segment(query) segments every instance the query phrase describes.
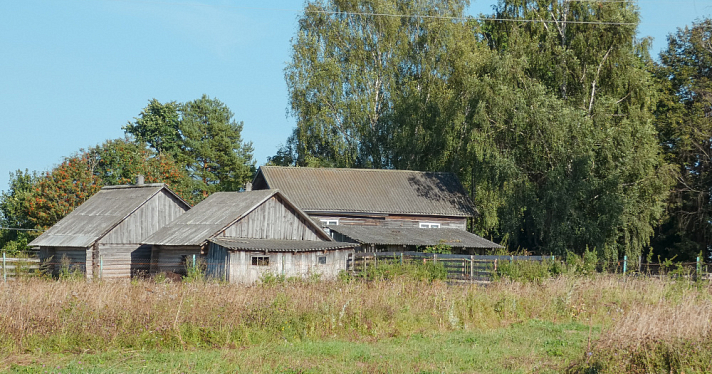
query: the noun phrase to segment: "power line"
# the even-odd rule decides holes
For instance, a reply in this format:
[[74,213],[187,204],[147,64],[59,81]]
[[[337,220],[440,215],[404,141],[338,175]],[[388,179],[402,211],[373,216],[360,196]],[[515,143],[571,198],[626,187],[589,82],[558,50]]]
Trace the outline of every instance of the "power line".
[[[564,22],[557,20],[496,18],[476,17],[462,17],[435,15],[401,14],[378,13],[364,12],[351,12],[320,10],[279,8],[248,7],[244,6],[229,6],[208,4],[192,3],[172,3],[164,1],[148,0],[110,0],[110,1],[118,2],[170,5],[183,5],[221,8],[244,9],[272,11],[281,11],[299,13],[313,13],[317,14],[367,16],[380,17],[403,18],[440,19],[446,20],[463,21],[475,20],[476,21],[495,21],[512,22],[535,23],[551,23]],[[638,23],[628,22],[582,21],[566,21],[567,24],[613,25],[625,26],[634,25]],[[634,2],[629,0],[566,0],[566,2],[619,3]]]
[[410,15],[396,14],[378,13],[356,12],[324,11],[326,10],[311,10],[305,9],[304,13],[330,14],[337,15],[337,14],[361,16],[379,16],[397,18],[414,18],[435,19],[458,20],[465,21],[469,20],[484,21],[524,22],[527,23],[556,23],[579,24],[613,25],[637,25],[637,23],[625,22],[612,22],[590,21],[573,21],[553,20],[531,19],[520,19],[498,18],[466,17],[437,16],[423,15]]

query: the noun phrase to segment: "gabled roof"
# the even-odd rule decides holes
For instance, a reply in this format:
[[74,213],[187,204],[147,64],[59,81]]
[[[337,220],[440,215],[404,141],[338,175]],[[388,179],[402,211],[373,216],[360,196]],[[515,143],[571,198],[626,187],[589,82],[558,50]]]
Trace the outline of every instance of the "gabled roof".
[[452,228],[391,228],[376,226],[338,225],[328,226],[331,231],[341,234],[361,244],[388,245],[401,245],[434,246],[440,244],[448,245],[452,247],[473,248],[501,248],[501,246],[495,243],[476,235],[463,230]]
[[159,230],[144,241],[144,244],[174,246],[200,246],[205,244],[208,239],[218,234],[237,221],[248,214],[274,195],[278,195],[300,215],[309,224],[326,239],[330,238],[321,228],[310,220],[308,216],[293,204],[282,194],[276,190],[259,190],[261,191],[237,192],[218,192],[214,193],[165,227]]
[[260,239],[224,238],[211,238],[209,241],[228,249],[232,250],[253,251],[276,252],[302,252],[331,250],[348,249],[352,249],[359,244],[353,243],[348,243],[329,241],[288,240]]
[[151,184],[116,186],[107,186],[103,188],[57,223],[31,242],[29,246],[58,247],[89,247],[103,237],[145,203],[162,190],[166,190],[187,208],[191,208],[189,204],[176,195],[162,183]]
[[253,184],[253,189],[278,188],[304,211],[311,213],[357,213],[431,215],[457,217],[474,217],[477,212],[463,187],[455,175],[450,173],[390,170],[289,167],[261,166]]

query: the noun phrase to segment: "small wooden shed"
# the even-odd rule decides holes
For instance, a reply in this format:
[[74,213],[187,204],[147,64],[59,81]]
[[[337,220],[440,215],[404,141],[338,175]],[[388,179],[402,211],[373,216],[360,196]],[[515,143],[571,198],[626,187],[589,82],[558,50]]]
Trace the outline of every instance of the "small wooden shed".
[[[219,192],[213,194],[180,217],[145,240],[145,244],[152,245],[151,272],[171,272],[184,274],[194,255],[205,260],[209,249],[208,240],[222,238],[263,239],[298,241],[333,241],[333,239],[305,214],[276,189],[244,192]],[[209,262],[208,267],[215,265]]]
[[190,209],[190,205],[175,194],[165,184],[135,184],[137,185],[106,186],[29,244],[38,249],[41,261],[49,264],[54,273],[58,272],[64,260],[71,270],[78,270],[85,273],[87,278],[115,278],[128,277],[143,272],[148,272],[150,260],[150,247],[142,244],[146,238]]
[[209,276],[233,283],[249,284],[254,283],[268,274],[275,276],[292,277],[302,277],[310,275],[317,275],[324,279],[335,279],[340,272],[346,270],[347,262],[357,244],[328,241],[254,239],[222,238],[211,238],[207,258],[207,272]]

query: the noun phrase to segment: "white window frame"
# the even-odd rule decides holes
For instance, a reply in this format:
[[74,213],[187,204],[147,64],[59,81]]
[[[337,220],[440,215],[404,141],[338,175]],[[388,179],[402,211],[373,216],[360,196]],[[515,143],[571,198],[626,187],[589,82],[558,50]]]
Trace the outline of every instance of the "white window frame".
[[251,258],[251,266],[268,267],[270,266],[270,256],[264,255],[252,255]]
[[419,224],[419,228],[440,228],[441,226],[441,224],[440,223],[428,222],[420,222]]
[[320,219],[321,223],[322,221],[322,226],[337,225],[339,225],[339,220],[337,219]]

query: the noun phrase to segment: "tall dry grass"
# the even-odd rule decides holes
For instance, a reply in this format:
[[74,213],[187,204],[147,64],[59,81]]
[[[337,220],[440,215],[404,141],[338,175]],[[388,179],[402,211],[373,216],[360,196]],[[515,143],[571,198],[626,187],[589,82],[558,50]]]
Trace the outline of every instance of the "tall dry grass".
[[[711,292],[710,286],[653,279],[636,279],[604,275],[594,277],[561,277],[536,283],[501,281],[484,286],[421,282],[407,278],[368,282],[297,282],[247,287],[206,282],[184,283],[155,283],[148,281],[109,281],[97,282],[24,279],[0,285],[0,353],[45,352],[91,352],[115,349],[177,349],[189,347],[237,347],[272,340],[333,339],[364,341],[421,334],[425,335],[457,330],[482,330],[499,328],[534,319],[555,322],[576,322],[604,327],[601,340],[592,342],[592,347],[604,352],[610,348],[642,346],[651,339],[663,341],[685,339],[710,340]],[[598,355],[581,363],[580,368],[594,365]]]

